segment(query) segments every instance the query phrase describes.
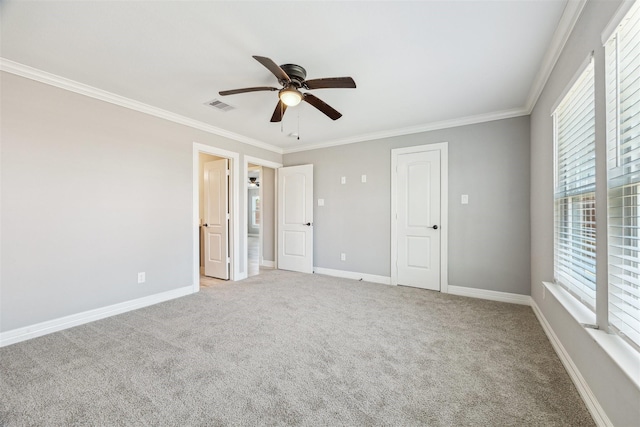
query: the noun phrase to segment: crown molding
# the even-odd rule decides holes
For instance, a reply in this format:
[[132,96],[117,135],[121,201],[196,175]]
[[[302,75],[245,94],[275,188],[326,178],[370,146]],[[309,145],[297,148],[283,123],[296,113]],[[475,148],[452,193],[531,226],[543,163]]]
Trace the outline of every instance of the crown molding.
[[529,93],[525,106],[525,109],[529,115],[535,106],[560,56],[565,45],[575,26],[588,0],[568,0],[562,15],[554,33],[551,43],[544,57],[540,68],[537,73]]
[[157,117],[196,129],[260,148],[280,154],[284,153],[282,148],[238,134],[165,110],[103,90],[59,76],[0,57],[0,70],[83,95]]
[[467,125],[527,115],[531,114],[561,54],[563,49],[571,34],[588,0],[568,0],[549,47],[546,52],[539,70],[530,89],[525,105],[521,108],[444,121],[431,123],[419,126],[368,134],[301,147],[284,148],[283,154],[305,151],[372,140],[387,138],[418,133]]
[[374,140],[420,133],[462,126],[518,117],[528,115],[528,111],[522,108],[508,110],[442,121],[429,123],[417,126],[384,131],[359,135],[349,138],[341,139],[305,146],[285,148],[282,154],[286,154],[349,144]]
[[46,72],[0,57],[0,70],[14,74],[111,103],[181,124],[210,133],[280,154],[285,154],[312,150],[367,141],[407,135],[522,116],[530,114],[543,90],[560,55],[585,5],[588,0],[568,0],[549,47],[530,90],[524,107],[503,111],[436,122],[410,127],[371,133],[309,145],[282,148],[238,134],[152,106]]

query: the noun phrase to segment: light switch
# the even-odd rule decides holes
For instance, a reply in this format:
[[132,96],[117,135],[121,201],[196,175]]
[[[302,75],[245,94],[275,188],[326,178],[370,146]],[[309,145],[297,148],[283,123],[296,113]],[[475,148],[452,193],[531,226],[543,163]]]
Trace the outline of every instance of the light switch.
[[367,181],[367,177],[364,173],[362,176],[361,174],[361,181],[362,183],[366,183]]
[[469,202],[468,195],[464,194],[465,195],[461,195],[461,204],[468,204]]
[[324,199],[320,199],[320,197],[317,201],[318,206],[324,206]]
[[341,178],[341,184],[346,184],[346,178],[347,177],[343,176]]

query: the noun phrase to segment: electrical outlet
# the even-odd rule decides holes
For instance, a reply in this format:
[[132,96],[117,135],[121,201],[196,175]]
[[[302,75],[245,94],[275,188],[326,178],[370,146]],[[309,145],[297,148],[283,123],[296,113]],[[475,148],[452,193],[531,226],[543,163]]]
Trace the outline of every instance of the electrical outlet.
[[341,253],[340,257],[341,261],[346,261],[346,255],[345,253]]
[[346,184],[346,176],[342,176],[341,179],[341,184]]
[[138,275],[138,284],[140,284],[145,283],[146,279],[146,276],[145,272],[139,272]]

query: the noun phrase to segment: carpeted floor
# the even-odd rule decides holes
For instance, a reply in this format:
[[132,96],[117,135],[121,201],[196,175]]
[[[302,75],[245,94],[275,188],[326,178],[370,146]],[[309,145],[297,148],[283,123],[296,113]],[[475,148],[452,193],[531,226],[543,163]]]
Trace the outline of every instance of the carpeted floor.
[[593,426],[593,421],[536,319],[530,307],[473,299],[404,287],[397,287],[275,270],[266,272],[241,282],[213,285],[189,296],[0,349],[0,426],[272,426]]

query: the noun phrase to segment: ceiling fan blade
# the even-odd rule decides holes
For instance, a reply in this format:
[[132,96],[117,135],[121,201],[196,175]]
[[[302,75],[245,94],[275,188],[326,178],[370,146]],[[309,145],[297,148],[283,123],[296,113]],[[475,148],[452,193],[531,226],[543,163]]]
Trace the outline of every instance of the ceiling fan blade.
[[274,91],[279,90],[279,89],[272,87],[249,87],[251,88],[246,88],[231,90],[220,91],[218,95],[224,96],[236,94],[249,92],[264,91]]
[[308,89],[339,88],[356,88],[356,84],[354,80],[350,77],[335,77],[333,78],[324,78],[308,80],[304,81],[304,86]]
[[266,57],[256,56],[254,54],[253,58],[255,59],[268,69],[279,81],[290,82],[291,80],[289,76],[272,60]]
[[287,105],[283,103],[283,102],[279,100],[274,112],[270,121],[273,122],[280,122],[282,119],[285,112],[287,108]]
[[310,104],[322,112],[334,121],[338,119],[343,115],[323,101],[311,94],[305,92],[303,100]]

